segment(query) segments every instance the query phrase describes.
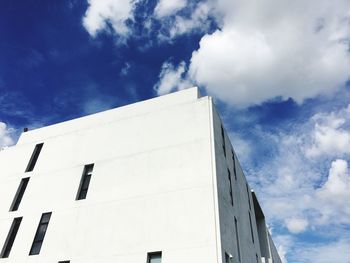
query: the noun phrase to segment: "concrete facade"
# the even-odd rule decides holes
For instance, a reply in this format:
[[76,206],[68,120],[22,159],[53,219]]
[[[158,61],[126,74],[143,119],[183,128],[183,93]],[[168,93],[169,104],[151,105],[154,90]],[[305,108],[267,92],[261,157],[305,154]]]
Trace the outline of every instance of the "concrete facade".
[[[281,262],[266,228],[264,217],[255,195],[250,189],[237,159],[232,157],[233,149],[210,97],[200,97],[197,87],[179,92],[23,133],[16,145],[0,151],[0,246],[7,247],[9,234],[14,218],[22,218],[8,256],[0,258],[0,263],[44,262],[105,263],[119,262],[128,263],[146,263],[148,253],[161,251],[161,262],[165,263],[227,263]],[[39,254],[29,255],[42,214],[52,212]],[[81,190],[84,167],[94,163],[86,198],[77,201],[77,193]],[[30,178],[16,211],[11,212],[22,178]],[[44,143],[32,171],[26,171],[35,146]]]

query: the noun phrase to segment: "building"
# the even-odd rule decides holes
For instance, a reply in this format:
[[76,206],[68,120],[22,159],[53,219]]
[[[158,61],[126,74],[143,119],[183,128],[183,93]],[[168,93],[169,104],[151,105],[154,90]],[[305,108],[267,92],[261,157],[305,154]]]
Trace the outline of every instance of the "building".
[[210,96],[200,97],[197,87],[168,95],[22,133],[17,144],[0,152],[0,244],[1,248],[0,263],[114,263],[118,262],[127,263],[232,263],[281,262],[266,227],[263,213],[254,192],[251,191]]

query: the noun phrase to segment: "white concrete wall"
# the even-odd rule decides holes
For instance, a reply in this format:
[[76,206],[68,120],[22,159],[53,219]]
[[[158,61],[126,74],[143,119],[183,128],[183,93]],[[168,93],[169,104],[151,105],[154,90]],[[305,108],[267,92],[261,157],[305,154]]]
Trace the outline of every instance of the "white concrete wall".
[[[225,137],[227,157],[222,154],[221,122],[210,97],[200,97],[197,89],[193,88],[165,96],[23,133],[16,146],[0,151],[0,242],[1,249],[14,217],[24,217],[8,259],[0,259],[0,263],[52,263],[67,259],[74,263],[146,263],[147,252],[162,251],[162,263],[225,263],[225,252],[233,255],[232,262],[238,262],[234,224],[234,216],[238,221],[242,263],[256,263],[256,253],[260,257],[260,253],[253,204],[249,210],[245,176],[236,160],[237,178],[235,182],[231,152],[232,147],[226,133]],[[43,212],[53,212],[39,256],[28,256],[40,218]],[[75,200],[84,166],[91,163],[95,164],[86,200]],[[29,176],[30,180],[18,211],[8,212],[21,179]],[[36,143],[45,143],[34,170],[28,173],[24,172]],[[230,204],[227,174],[227,167],[231,170],[234,198],[234,208]],[[255,242],[251,241],[248,213],[251,212]]]
[[[5,263],[44,262],[57,262],[61,260],[70,260],[77,263],[107,263],[112,262],[135,263],[146,263],[147,252],[162,251],[163,263],[193,262],[212,263],[217,261],[217,250],[211,154],[210,124],[209,113],[210,106],[208,97],[198,99],[197,89],[191,89],[186,91],[151,100],[28,132],[22,135],[17,145],[0,152],[0,246],[3,245],[14,217],[24,216],[9,257],[0,261]],[[40,217],[43,212],[52,212],[51,220],[42,246],[40,255],[28,256]],[[95,164],[86,200],[75,200],[84,165],[91,163]],[[21,178],[30,176],[30,180],[18,211],[8,212]],[[23,173],[26,167],[35,145],[41,142],[45,143],[33,172]]]

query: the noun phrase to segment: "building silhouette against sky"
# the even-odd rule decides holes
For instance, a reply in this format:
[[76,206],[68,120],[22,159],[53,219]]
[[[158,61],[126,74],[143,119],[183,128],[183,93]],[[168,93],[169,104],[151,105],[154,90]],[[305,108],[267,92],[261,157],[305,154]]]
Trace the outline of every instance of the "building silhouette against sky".
[[265,224],[265,218],[255,194],[248,185],[223,125],[210,97],[200,97],[197,87],[179,92],[57,124],[22,133],[16,145],[0,151],[0,240],[1,250],[0,263],[55,263],[200,263],[277,263],[281,262]]

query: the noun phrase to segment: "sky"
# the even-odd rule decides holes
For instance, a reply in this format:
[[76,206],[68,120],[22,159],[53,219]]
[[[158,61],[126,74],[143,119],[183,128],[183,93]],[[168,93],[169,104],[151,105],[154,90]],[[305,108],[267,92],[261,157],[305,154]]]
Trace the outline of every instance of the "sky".
[[250,184],[257,194],[265,213],[269,227],[284,263],[350,263],[350,33],[350,0],[106,0],[29,0],[25,1],[1,0],[0,5],[0,148],[14,145],[24,127],[32,129],[132,103],[198,85],[202,94],[212,96],[219,111],[236,152]]

